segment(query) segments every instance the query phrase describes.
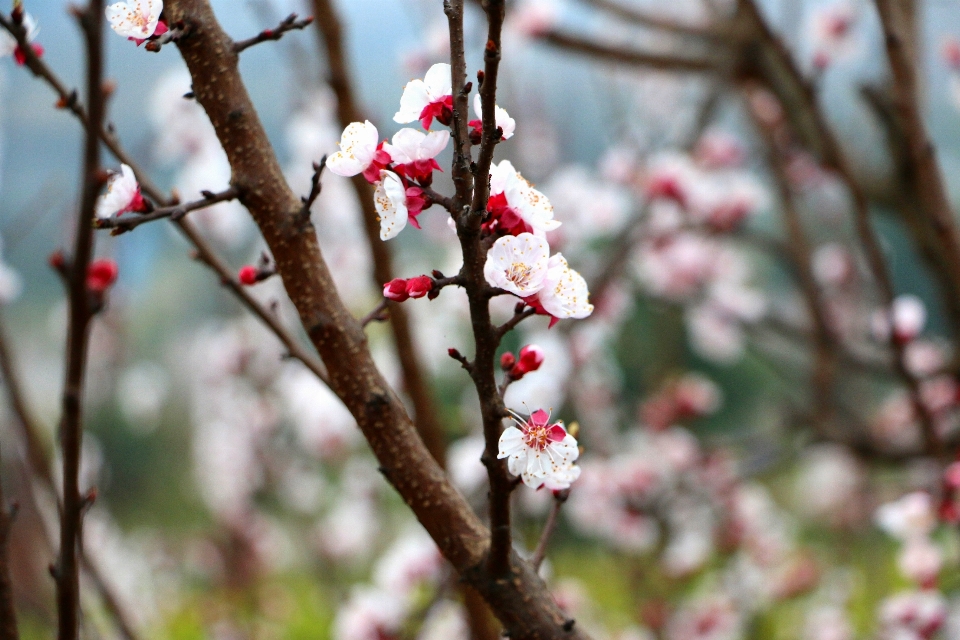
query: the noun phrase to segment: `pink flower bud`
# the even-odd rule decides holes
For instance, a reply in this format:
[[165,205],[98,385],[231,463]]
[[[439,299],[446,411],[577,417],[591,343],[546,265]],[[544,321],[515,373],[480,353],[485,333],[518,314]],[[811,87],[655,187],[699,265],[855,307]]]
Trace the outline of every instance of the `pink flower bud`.
[[433,281],[428,275],[423,275],[409,279],[406,284],[406,291],[410,298],[421,298],[428,294],[433,289]]
[[516,363],[516,358],[512,352],[505,352],[501,357],[500,362],[501,370],[508,371],[513,368]]
[[245,265],[238,271],[238,278],[241,283],[248,286],[255,284],[258,280],[258,271],[256,267],[251,265]]
[[384,297],[401,303],[410,297],[407,291],[407,280],[400,278],[395,278],[384,285],[383,293]]
[[536,345],[526,345],[519,352],[519,359],[516,368],[523,374],[538,370],[544,359],[544,354],[542,349]]
[[115,281],[118,275],[118,267],[115,261],[108,259],[101,259],[91,262],[88,267],[86,282],[88,289],[92,292],[101,294],[107,290]]

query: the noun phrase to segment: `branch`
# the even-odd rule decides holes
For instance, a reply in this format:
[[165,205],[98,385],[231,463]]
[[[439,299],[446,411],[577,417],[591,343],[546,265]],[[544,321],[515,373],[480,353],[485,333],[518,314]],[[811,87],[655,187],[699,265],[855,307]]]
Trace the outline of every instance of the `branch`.
[[389,319],[389,314],[386,312],[388,307],[388,299],[383,299],[377,306],[362,318],[360,320],[361,327],[365,327],[372,322],[381,322]]
[[280,40],[286,32],[294,30],[301,30],[313,23],[314,17],[308,17],[302,20],[297,20],[297,14],[293,13],[280,22],[278,26],[272,29],[265,29],[255,36],[245,40],[238,41],[233,44],[233,49],[235,53],[239,53],[255,45],[268,41],[273,41]]
[[130,231],[143,224],[167,218],[177,222],[190,212],[210,207],[219,203],[235,199],[238,195],[236,190],[231,187],[221,192],[215,193],[208,191],[202,192],[203,199],[180,205],[172,205],[156,209],[149,213],[141,215],[128,217],[109,218],[105,219],[99,218],[94,220],[94,227],[100,229],[112,229],[111,235],[118,235]]
[[662,54],[633,50],[605,44],[553,29],[542,35],[541,39],[545,42],[563,49],[606,61],[663,71],[698,73],[713,73],[722,71],[724,55],[700,58]]
[[[446,436],[424,367],[420,359],[418,345],[414,339],[408,311],[398,303],[391,303],[389,307],[390,327],[401,368],[403,385],[413,404],[416,427],[434,458],[443,466],[446,456]],[[337,114],[341,127],[346,128],[350,123],[365,120],[355,96],[346,57],[343,33],[337,12],[331,0],[313,0],[313,7],[322,47],[326,54],[329,76],[328,81],[337,98]],[[378,216],[374,203],[374,190],[361,174],[350,178],[360,206],[364,230],[374,263],[373,278],[375,287],[379,290],[394,277],[391,248],[389,244],[380,240]]]
[[558,516],[563,505],[567,500],[570,493],[569,489],[554,492],[552,507],[545,524],[539,541],[530,562],[535,570],[539,570],[542,563],[545,558],[548,545],[558,523]]
[[518,304],[512,317],[502,325],[495,330],[496,340],[498,345],[504,336],[521,322],[525,319],[530,317],[536,314],[536,309],[529,307],[524,309],[522,304]]
[[640,26],[660,30],[675,35],[704,39],[710,41],[716,41],[729,35],[722,30],[711,26],[699,26],[681,23],[642,10],[634,6],[628,6],[618,1],[612,0],[583,0],[588,4]]
[[309,220],[312,207],[322,191],[321,177],[326,165],[327,157],[325,154],[321,159],[319,163],[313,163],[313,169],[314,171],[311,178],[311,189],[308,196],[300,198],[303,204],[300,211],[299,217],[302,222]]
[[15,504],[8,507],[0,484],[0,640],[19,640],[17,623],[8,552],[10,535],[17,508]]
[[85,368],[90,326],[94,311],[87,283],[87,272],[94,250],[93,225],[97,198],[104,184],[100,160],[100,136],[105,114],[105,98],[102,84],[103,62],[102,24],[104,15],[103,0],[91,0],[86,9],[76,14],[85,36],[87,61],[87,90],[89,113],[86,129],[81,200],[78,215],[75,240],[69,270],[69,312],[65,380],[63,393],[60,432],[63,462],[62,508],[60,527],[60,552],[55,571],[57,591],[58,640],[77,640],[79,633],[79,566],[77,551],[81,544],[81,523],[84,507],[79,486],[79,472],[83,430],[83,415],[82,406]]
[[183,20],[193,25],[190,36],[177,42],[192,77],[197,100],[204,107],[227,154],[242,201],[256,221],[277,264],[277,269],[310,337],[330,371],[331,388],[351,411],[377,458],[385,477],[397,490],[464,581],[482,594],[514,640],[533,640],[537,638],[586,638],[579,630],[563,631],[564,617],[541,579],[516,554],[510,553],[510,575],[504,578],[493,577],[486,569],[490,535],[423,444],[398,397],[391,390],[374,363],[358,322],[351,316],[338,295],[312,228],[290,229],[288,222],[301,206],[298,197],[288,188],[276,157],[239,74],[236,56],[223,44],[228,41],[206,0],[170,0],[164,5],[173,20]]

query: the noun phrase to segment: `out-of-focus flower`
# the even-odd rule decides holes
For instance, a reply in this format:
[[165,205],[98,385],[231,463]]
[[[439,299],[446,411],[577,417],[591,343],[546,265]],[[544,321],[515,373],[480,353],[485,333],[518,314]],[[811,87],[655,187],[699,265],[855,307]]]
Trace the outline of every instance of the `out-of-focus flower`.
[[[26,61],[26,55],[22,48],[14,37],[4,29],[0,31],[0,57],[13,56],[18,65],[23,65]],[[44,51],[42,45],[33,42],[39,33],[39,27],[35,19],[28,13],[24,13],[22,23],[24,29],[27,42],[31,43],[31,47],[38,57],[43,55]]]
[[106,17],[115,32],[139,43],[155,35],[160,35],[166,31],[166,25],[158,28],[160,24],[160,15],[163,9],[163,0],[131,0],[127,2],[118,2],[105,8]]
[[354,590],[346,603],[338,612],[334,621],[334,639],[339,640],[379,640],[395,637],[399,631],[406,613],[406,607],[399,595],[380,588],[366,587]]
[[928,535],[936,525],[936,514],[930,494],[926,492],[918,491],[906,495],[897,500],[880,506],[875,513],[875,520],[878,526],[892,536],[905,541],[916,537]]
[[926,536],[918,536],[907,540],[898,558],[898,567],[904,575],[921,587],[929,588],[935,585],[943,563],[942,553],[935,543]]
[[362,174],[369,182],[373,183],[380,179],[380,171],[386,167],[391,161],[389,153],[383,150],[378,137],[378,132],[375,126],[368,121],[363,123],[355,122],[348,125],[344,130],[338,145],[340,150],[327,159],[326,165],[334,174],[346,177]]
[[809,39],[813,49],[813,63],[815,68],[822,70],[832,63],[843,58],[852,56],[857,50],[858,43],[853,33],[859,13],[855,4],[848,0],[842,0],[831,5],[817,8],[811,18],[809,29]]
[[122,164],[120,173],[113,172],[108,180],[106,193],[100,196],[96,204],[95,212],[97,217],[103,219],[121,215],[128,212],[141,212],[146,210],[146,203],[142,197],[141,190],[132,169],[127,164]]
[[526,421],[515,415],[514,420],[516,425],[506,428],[500,436],[498,458],[507,458],[510,472],[521,477],[524,483],[531,488],[545,486],[549,489],[556,490],[568,488],[580,475],[580,469],[573,464],[580,455],[576,439],[566,432],[561,422],[551,423],[549,414],[544,409],[536,410]]
[[916,338],[923,331],[927,317],[925,305],[917,296],[907,294],[898,296],[894,300],[889,311],[880,310],[875,313],[872,319],[872,325],[875,337],[880,340],[892,339],[902,343],[906,343]]
[[885,640],[930,640],[945,623],[948,611],[946,600],[942,594],[934,590],[921,590],[902,593],[885,599],[881,604],[878,612],[881,625],[881,637]]
[[449,125],[452,119],[452,87],[451,66],[446,63],[439,63],[432,66],[422,79],[411,80],[404,88],[400,101],[400,110],[394,115],[394,122],[405,124],[419,120],[424,129],[429,129],[434,118],[445,125]]

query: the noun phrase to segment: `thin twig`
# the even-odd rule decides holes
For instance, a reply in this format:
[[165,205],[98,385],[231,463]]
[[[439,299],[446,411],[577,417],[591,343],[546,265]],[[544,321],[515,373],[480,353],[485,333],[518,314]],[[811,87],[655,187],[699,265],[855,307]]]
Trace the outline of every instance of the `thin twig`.
[[309,220],[312,207],[322,191],[321,177],[326,165],[327,157],[325,154],[318,163],[313,163],[313,173],[311,179],[311,189],[308,196],[302,197],[303,205],[300,212],[299,217],[301,221],[305,221]]
[[188,213],[210,207],[219,203],[235,199],[238,195],[237,189],[230,188],[217,193],[206,191],[202,192],[203,198],[199,200],[179,205],[172,205],[159,208],[149,213],[133,216],[113,218],[99,218],[95,220],[94,226],[99,229],[112,229],[111,235],[118,235],[130,231],[143,224],[163,219],[169,218],[174,221],[180,220]]
[[616,63],[662,71],[701,73],[713,73],[724,69],[725,52],[709,57],[697,57],[665,54],[628,49],[602,43],[576,35],[553,29],[540,36],[543,41],[563,49],[587,55],[594,58]]
[[536,315],[536,308],[529,307],[523,310],[519,304],[517,310],[511,318],[502,325],[496,328],[495,333],[498,346],[503,337],[510,331],[516,327],[519,323],[528,318]]
[[378,305],[361,319],[360,322],[361,327],[365,327],[372,322],[382,322],[388,320],[390,316],[387,312],[388,306],[388,299],[383,299]]
[[545,557],[549,543],[558,523],[558,516],[563,505],[569,497],[570,489],[563,490],[554,492],[552,507],[545,524],[536,548],[530,560],[530,564],[538,571]]
[[301,30],[313,23],[314,17],[308,17],[301,20],[297,20],[297,14],[293,13],[280,22],[278,26],[272,29],[265,29],[255,36],[246,40],[236,41],[233,45],[234,52],[239,53],[254,45],[269,41],[273,41],[280,40],[286,32],[294,30]]
[[78,550],[81,545],[81,524],[85,500],[80,494],[79,473],[83,431],[83,414],[82,407],[85,367],[91,322],[94,312],[90,291],[87,286],[87,270],[94,252],[94,234],[93,223],[97,198],[104,183],[100,159],[100,132],[103,126],[106,104],[102,83],[103,63],[102,23],[104,14],[103,0],[93,0],[77,16],[85,36],[87,61],[87,98],[89,113],[86,129],[82,179],[82,191],[69,274],[69,312],[65,377],[60,435],[63,463],[62,509],[60,527],[60,553],[55,570],[57,592],[58,640],[78,640],[80,617],[79,571]]

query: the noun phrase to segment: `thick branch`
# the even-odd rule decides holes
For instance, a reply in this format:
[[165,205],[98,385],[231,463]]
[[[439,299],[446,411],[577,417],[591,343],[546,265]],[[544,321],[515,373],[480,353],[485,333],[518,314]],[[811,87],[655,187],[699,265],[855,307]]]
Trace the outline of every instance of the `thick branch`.
[[451,484],[423,444],[398,398],[394,395],[373,362],[358,322],[352,317],[337,294],[312,227],[290,226],[290,221],[299,209],[299,199],[291,192],[240,77],[235,53],[205,0],[170,0],[166,5],[172,19],[191,23],[190,35],[177,43],[190,71],[197,100],[204,107],[227,154],[233,173],[233,183],[241,192],[240,200],[253,215],[276,261],[278,271],[310,337],[330,371],[331,386],[357,420],[381,466],[384,475],[405,500],[446,557],[466,581],[483,595],[514,640],[586,637],[575,628],[564,632],[564,617],[540,579],[513,553],[510,557],[511,575],[501,579],[493,578],[484,568],[489,536],[461,494]]

